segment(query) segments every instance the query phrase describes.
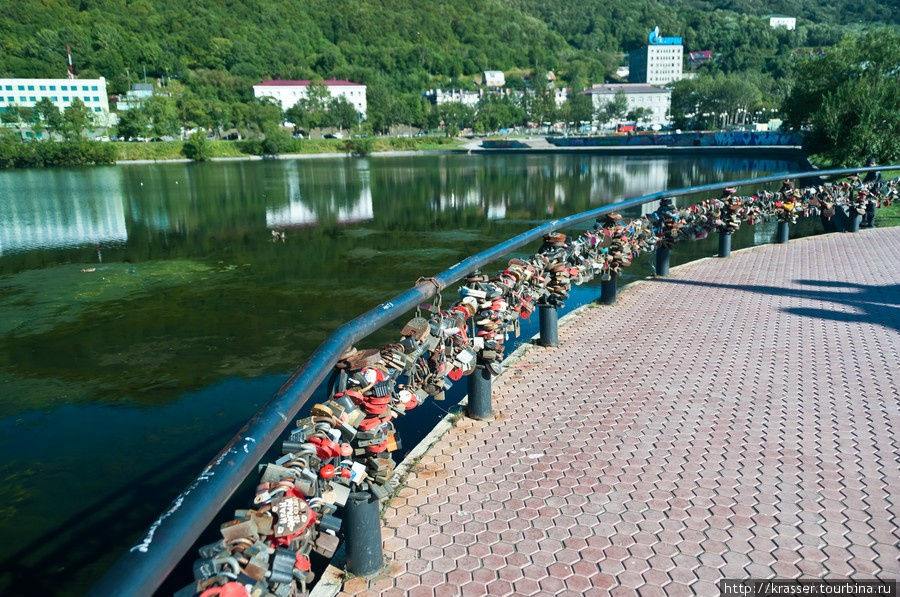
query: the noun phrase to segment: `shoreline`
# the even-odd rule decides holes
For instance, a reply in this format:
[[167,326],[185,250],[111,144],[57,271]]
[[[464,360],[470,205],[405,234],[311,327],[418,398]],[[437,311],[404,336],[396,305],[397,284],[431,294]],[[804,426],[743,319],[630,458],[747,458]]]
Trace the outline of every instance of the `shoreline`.
[[[484,148],[470,143],[462,147],[451,149],[419,150],[397,150],[373,152],[366,156],[355,156],[348,152],[296,153],[269,156],[260,156],[252,155],[209,158],[210,162],[317,159],[365,157],[389,157],[455,155],[566,154],[593,154],[647,156],[676,156],[711,155],[727,157],[754,157],[807,159],[809,154],[800,146],[736,146],[732,147],[716,146],[691,147],[671,146],[619,146],[597,147],[539,147],[517,148]],[[166,158],[158,159],[116,160],[113,165],[141,165],[163,163],[190,163],[194,161],[187,158]]]

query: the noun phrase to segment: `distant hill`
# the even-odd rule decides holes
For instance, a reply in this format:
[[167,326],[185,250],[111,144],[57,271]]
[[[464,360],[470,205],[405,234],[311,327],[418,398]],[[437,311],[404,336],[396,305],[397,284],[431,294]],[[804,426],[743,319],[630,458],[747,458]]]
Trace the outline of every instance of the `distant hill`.
[[[775,49],[834,42],[847,22],[897,24],[899,10],[896,2],[803,0],[725,0],[718,2],[699,0],[416,0],[58,0],[6,0],[0,4],[0,73],[4,76],[64,76],[66,43],[72,45],[76,68],[82,76],[103,75],[110,79],[110,92],[121,92],[144,76],[180,78],[196,95],[245,100],[250,94],[248,84],[266,77],[299,78],[335,77],[352,79],[401,91],[416,92],[436,84],[457,84],[485,69],[515,70],[552,69],[573,80],[595,81],[617,65],[613,53],[642,44],[650,27],[658,24],[666,35],[683,35],[688,49],[764,48],[758,62],[763,65]],[[804,18],[792,37],[768,30],[758,16],[775,11]],[[725,61],[726,68],[742,68],[741,64]]]

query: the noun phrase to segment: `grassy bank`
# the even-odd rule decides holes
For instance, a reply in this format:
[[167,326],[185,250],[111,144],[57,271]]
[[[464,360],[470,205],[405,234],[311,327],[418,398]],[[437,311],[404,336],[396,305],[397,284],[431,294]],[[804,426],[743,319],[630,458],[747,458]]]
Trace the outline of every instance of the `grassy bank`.
[[[117,148],[119,160],[159,160],[184,158],[182,141],[158,141],[156,142],[111,142]],[[377,138],[373,140],[373,151],[417,151],[451,149],[461,146],[462,142],[455,139],[436,137],[424,137],[420,138]],[[345,153],[343,140],[333,139],[291,139],[282,154],[295,154]],[[261,154],[260,143],[254,140],[233,141],[217,140],[209,142],[212,157],[246,157]]]
[[877,210],[875,221],[877,227],[887,227],[900,226],[900,205],[893,203],[891,205],[882,207]]
[[[155,142],[110,142],[118,150],[118,160],[159,160],[184,158],[182,151],[183,141],[157,141]],[[209,141],[212,157],[237,157],[249,155],[241,152],[234,141]]]

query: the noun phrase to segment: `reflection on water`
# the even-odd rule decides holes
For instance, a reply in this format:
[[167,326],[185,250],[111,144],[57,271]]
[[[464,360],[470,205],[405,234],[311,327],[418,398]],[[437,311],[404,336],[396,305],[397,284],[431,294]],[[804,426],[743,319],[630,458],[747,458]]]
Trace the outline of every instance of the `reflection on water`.
[[[616,200],[671,188],[799,168],[797,164],[768,160],[661,159],[581,155],[456,156],[175,164],[0,173],[0,446],[5,456],[0,472],[6,497],[0,522],[0,593],[9,594],[40,577],[40,594],[79,594],[219,448],[222,442],[334,328],[428,275],[545,220],[578,212]],[[714,250],[700,243],[677,251],[680,258]],[[417,416],[437,418],[442,412],[426,404]],[[104,515],[88,515],[80,506],[96,504]],[[753,243],[753,232],[742,233],[734,243]],[[394,336],[388,329],[371,339],[372,344]],[[54,499],[63,486],[67,500]],[[285,235],[273,243],[273,229]],[[591,288],[572,295],[589,297]]]
[[[555,155],[551,156],[518,156],[417,158],[421,163],[410,163],[406,157],[391,165],[388,160],[280,161],[262,164],[246,162],[210,165],[112,167],[40,173],[28,170],[4,173],[0,180],[0,195],[9,199],[0,204],[0,254],[128,242],[129,229],[188,234],[217,228],[233,232],[263,225],[270,229],[365,222],[376,218],[376,206],[393,215],[398,207],[411,209],[427,217],[427,212],[456,213],[462,210],[481,210],[489,220],[503,220],[509,211],[530,218],[554,217],[563,206],[574,205],[578,210],[608,202],[612,197],[630,198],[662,189],[719,180],[740,173],[774,172],[790,166],[784,161],[735,159],[699,160]],[[3,262],[3,271],[8,272],[12,264]]]
[[[123,242],[127,240],[124,199],[121,177],[115,169],[98,169],[88,174],[82,171],[61,171],[50,174],[29,170],[6,173],[0,177],[0,238],[0,255],[28,250],[77,246],[94,243]],[[52,189],[66,189],[66,193],[52,192]]]

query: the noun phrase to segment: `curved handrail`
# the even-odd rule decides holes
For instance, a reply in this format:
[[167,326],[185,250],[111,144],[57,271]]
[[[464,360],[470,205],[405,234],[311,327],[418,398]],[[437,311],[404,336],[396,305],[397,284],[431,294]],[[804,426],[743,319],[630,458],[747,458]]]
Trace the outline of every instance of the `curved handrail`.
[[461,261],[426,281],[422,282],[341,326],[313,352],[308,361],[296,370],[274,395],[223,448],[188,487],[175,498],[170,506],[149,528],[140,542],[123,555],[90,591],[89,595],[152,595],[215,516],[227,500],[261,459],[350,346],[393,321],[472,272],[515,250],[540,239],[546,234],[592,220],[607,214],[639,206],[652,201],[717,190],[729,187],[780,181],[786,178],[797,179],[899,169],[900,165],[785,173],[660,191],[546,222]]

